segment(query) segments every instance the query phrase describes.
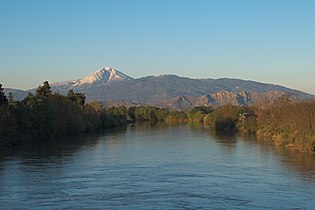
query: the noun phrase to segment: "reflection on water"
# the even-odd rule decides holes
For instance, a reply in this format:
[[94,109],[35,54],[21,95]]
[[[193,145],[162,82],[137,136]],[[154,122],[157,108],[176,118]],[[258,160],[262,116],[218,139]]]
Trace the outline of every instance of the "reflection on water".
[[314,154],[312,155],[306,155],[301,153],[289,151],[289,150],[280,147],[276,147],[276,154],[281,162],[281,164],[287,168],[289,172],[290,171],[298,173],[301,176],[312,182],[314,181],[315,177],[315,158]]
[[315,179],[315,154],[305,154],[297,152],[292,151],[281,146],[276,146],[268,139],[263,138],[257,139],[255,135],[249,134],[231,134],[223,132],[219,132],[205,127],[200,124],[192,124],[191,127],[193,131],[200,132],[207,132],[210,138],[208,139],[214,142],[225,149],[223,150],[231,153],[236,150],[238,145],[246,145],[253,148],[257,154],[262,154],[264,158],[272,157],[277,156],[277,160],[279,161],[282,166],[286,167],[288,171],[297,173],[299,175],[306,178]]
[[151,124],[143,123],[97,135],[85,137],[74,137],[70,139],[63,139],[47,144],[27,146],[11,150],[0,150],[0,209],[22,208],[55,209],[71,208],[106,209],[175,209],[224,208],[267,209],[274,208],[281,209],[293,208],[312,209],[314,205],[315,187],[315,156],[291,152],[283,148],[275,147],[268,141],[258,140],[253,136],[231,135],[212,131],[208,128],[198,124],[186,125],[170,125],[162,123]]

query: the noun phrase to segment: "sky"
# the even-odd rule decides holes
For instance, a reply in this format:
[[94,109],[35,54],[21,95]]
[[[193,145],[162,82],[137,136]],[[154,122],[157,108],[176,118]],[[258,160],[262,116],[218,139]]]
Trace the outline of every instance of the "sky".
[[0,0],[0,82],[5,87],[27,90],[38,86],[44,81],[54,82],[81,78],[105,66],[110,66],[135,78],[151,75],[172,74],[194,78],[235,78],[277,84],[315,94],[315,0],[149,0],[10,0]]

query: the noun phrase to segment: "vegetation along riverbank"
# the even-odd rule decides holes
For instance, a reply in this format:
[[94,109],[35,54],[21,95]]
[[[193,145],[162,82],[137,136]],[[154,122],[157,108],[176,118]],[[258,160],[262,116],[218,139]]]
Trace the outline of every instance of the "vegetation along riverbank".
[[149,106],[134,106],[128,107],[124,106],[106,107],[97,102],[86,103],[85,95],[81,93],[76,93],[70,90],[66,96],[52,92],[48,82],[44,82],[43,85],[39,86],[34,94],[30,93],[23,101],[15,101],[10,93],[7,97],[3,92],[2,86],[0,86],[0,146],[9,146],[21,144],[25,142],[33,141],[38,142],[49,141],[59,137],[70,136],[104,130],[125,125],[130,122],[143,121],[150,121],[152,122],[163,121],[170,123],[182,123],[195,122],[202,123],[213,129],[226,132],[237,132],[254,133],[260,136],[265,136],[273,140],[278,145],[282,145],[303,152],[315,152],[315,101],[292,101],[288,96],[284,96],[273,102],[266,102],[249,106],[239,106],[227,105],[216,108],[205,106],[196,107],[190,110],[183,111],[171,110],[165,108]]

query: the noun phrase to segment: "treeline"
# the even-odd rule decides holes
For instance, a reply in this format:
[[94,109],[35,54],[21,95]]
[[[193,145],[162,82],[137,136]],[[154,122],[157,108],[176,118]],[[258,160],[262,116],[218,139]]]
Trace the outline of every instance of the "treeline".
[[262,104],[257,104],[250,106],[239,106],[227,105],[216,108],[204,106],[194,108],[186,112],[180,111],[173,111],[162,108],[152,107],[133,107],[128,109],[133,113],[131,117],[137,121],[151,121],[182,122],[193,122],[202,123],[208,126],[212,129],[223,132],[239,132],[255,134],[271,138],[277,145],[283,145],[300,151],[309,152],[315,152],[315,100],[309,101],[292,101],[289,96],[284,96],[273,102],[265,102]]
[[12,94],[5,96],[1,84],[0,87],[0,141],[6,137],[24,135],[34,140],[43,141],[63,136],[75,135],[81,133],[86,133],[104,129],[117,127],[133,122],[145,121],[154,122],[162,121],[170,123],[182,123],[193,122],[202,123],[217,131],[228,132],[234,132],[236,131],[261,135],[269,137],[275,141],[275,143],[292,147],[302,151],[315,151],[315,101],[304,101],[292,102],[288,96],[284,96],[273,102],[267,102],[251,106],[239,106],[227,105],[216,108],[205,106],[196,107],[188,111],[177,111],[159,107],[147,106],[125,107],[127,106],[105,107],[97,102],[85,103],[85,95],[81,93],[76,93],[70,90],[66,96],[56,93],[53,94],[48,82],[44,82],[43,85],[38,87],[35,94],[29,94],[23,101],[14,101]]
[[85,95],[81,93],[75,93],[74,91],[70,90],[66,96],[56,93],[53,94],[47,81],[43,83],[43,85],[38,87],[35,94],[30,93],[23,101],[14,101],[11,93],[7,98],[3,92],[2,84],[0,87],[0,139],[5,140],[17,138],[22,139],[22,138],[40,141],[44,141],[58,137],[64,136],[75,135],[81,133],[86,133],[110,127],[115,127],[127,124],[126,116],[121,114],[114,108],[106,108],[98,103],[85,104]]
[[0,84],[0,139],[8,139],[18,137],[28,138],[39,141],[44,141],[64,136],[68,136],[121,126],[130,122],[143,121],[157,122],[162,121],[170,123],[196,122],[208,124],[215,128],[231,132],[235,130],[238,114],[245,108],[238,108],[235,110],[233,106],[227,106],[214,109],[211,107],[196,107],[188,112],[171,110],[165,108],[149,106],[144,106],[128,107],[124,106],[110,107],[105,107],[101,104],[97,102],[85,103],[85,95],[81,93],[76,93],[71,89],[66,96],[56,93],[52,93],[49,83],[47,81],[36,89],[36,94],[30,93],[23,101],[14,101],[12,94],[6,97]]
[[[126,112],[130,115],[126,117],[135,121],[148,121],[152,122],[163,121],[170,123],[184,123],[191,122],[202,123],[209,126],[214,129],[223,131],[228,132],[233,132],[239,130],[242,125],[239,120],[241,114],[251,112],[251,109],[248,107],[234,106],[230,105],[226,105],[218,108],[214,108],[209,106],[203,106],[195,107],[188,111],[181,111],[171,110],[164,108],[159,107],[147,106],[129,107]],[[123,107],[118,107],[119,110]]]
[[231,132],[235,131],[256,134],[259,136],[264,136],[272,139],[276,145],[282,145],[303,152],[315,152],[315,100],[305,101],[292,101],[289,96],[286,95],[275,101],[265,102],[261,104],[255,104],[251,106],[236,106],[228,105],[212,109],[208,107],[197,107],[189,111],[188,117],[189,121],[198,121],[203,123],[218,131]]

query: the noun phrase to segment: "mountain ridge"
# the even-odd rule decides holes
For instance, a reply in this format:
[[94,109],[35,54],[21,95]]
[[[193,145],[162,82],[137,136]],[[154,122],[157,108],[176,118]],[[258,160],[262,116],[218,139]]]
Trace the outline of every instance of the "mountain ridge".
[[[212,78],[195,79],[168,74],[156,76],[146,76],[135,79],[111,67],[104,67],[80,79],[61,82],[56,82],[51,84],[53,92],[59,92],[62,94],[66,94],[68,90],[72,89],[77,92],[81,92],[85,93],[88,101],[100,101],[106,104],[138,104],[159,106],[177,109],[188,109],[197,106],[209,105],[214,106],[219,106],[227,104],[242,105],[247,105],[255,103],[263,98],[270,100],[274,100],[283,95],[288,94],[294,99],[310,99],[315,98],[315,96],[301,91],[288,88],[283,86],[258,82],[254,81],[228,78],[210,79]],[[21,92],[19,92],[19,97],[21,96]],[[35,89],[29,90],[34,91]]]

